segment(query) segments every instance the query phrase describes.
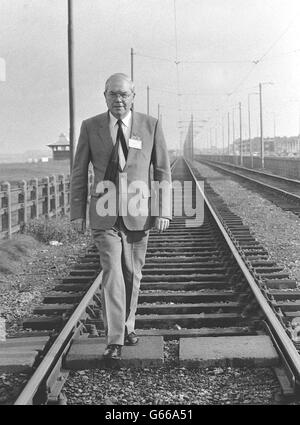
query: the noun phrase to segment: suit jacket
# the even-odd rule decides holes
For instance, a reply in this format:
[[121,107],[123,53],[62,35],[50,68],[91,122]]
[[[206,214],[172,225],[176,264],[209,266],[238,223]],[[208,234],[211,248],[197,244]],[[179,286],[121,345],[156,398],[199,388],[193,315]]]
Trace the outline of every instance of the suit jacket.
[[[167,148],[160,123],[157,119],[137,112],[133,112],[130,137],[141,141],[141,149],[129,146],[127,161],[122,173],[126,173],[128,186],[132,188],[141,183],[149,189],[140,194],[145,208],[142,215],[136,216],[129,211],[123,217],[124,225],[130,230],[146,230],[152,227],[155,215],[171,219],[171,178],[170,165]],[[100,216],[96,206],[104,192],[98,190],[98,184],[103,181],[106,169],[109,165],[110,157],[114,146],[109,129],[109,116],[106,112],[83,121],[78,142],[71,178],[71,211],[70,216],[71,220],[86,217],[86,212],[88,188],[88,173],[89,163],[93,163],[94,175],[94,182],[91,192],[90,205],[89,209],[90,225],[91,229],[108,229],[113,226],[118,215],[119,208],[114,215]],[[166,182],[169,186],[163,193],[164,198],[156,191],[151,190],[152,179],[157,183]],[[128,193],[124,199],[127,204],[134,201],[133,197],[137,195],[139,191]],[[153,179],[150,171],[153,165]],[[123,191],[128,192],[122,187],[121,192],[121,198]],[[117,192],[120,192],[117,186]]]

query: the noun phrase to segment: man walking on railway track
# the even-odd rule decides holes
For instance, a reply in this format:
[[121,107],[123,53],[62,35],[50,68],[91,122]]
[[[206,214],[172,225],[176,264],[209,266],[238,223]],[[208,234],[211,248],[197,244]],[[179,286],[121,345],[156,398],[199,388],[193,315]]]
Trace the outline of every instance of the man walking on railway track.
[[[94,182],[91,194],[89,209],[90,227],[100,255],[100,261],[103,272],[101,288],[103,319],[107,337],[107,346],[103,356],[106,359],[120,360],[122,345],[135,345],[139,342],[135,332],[135,317],[142,270],[145,260],[149,231],[153,227],[161,233],[168,228],[171,217],[171,180],[170,167],[167,149],[160,123],[157,119],[134,111],[132,106],[135,95],[134,84],[127,75],[119,73],[111,75],[106,82],[104,94],[109,111],[83,121],[77,147],[71,179],[71,220],[78,231],[84,231],[86,220],[88,173],[89,162],[93,163],[94,173]],[[168,189],[164,191],[164,197],[153,191],[153,183],[166,184]],[[153,209],[154,193],[156,197],[156,205]]]

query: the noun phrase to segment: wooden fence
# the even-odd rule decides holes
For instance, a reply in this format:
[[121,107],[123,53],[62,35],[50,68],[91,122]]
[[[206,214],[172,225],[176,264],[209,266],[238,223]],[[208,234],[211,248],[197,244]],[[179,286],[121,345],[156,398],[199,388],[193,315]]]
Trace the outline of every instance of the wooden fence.
[[[70,176],[61,175],[57,176],[52,176],[44,177],[39,179],[35,178],[28,181],[24,180],[16,182],[2,182],[0,186],[0,239],[9,238],[15,233],[20,231],[25,224],[31,219],[39,217],[54,217],[69,214],[70,208]],[[90,192],[94,176],[90,173],[88,188]]]
[[[0,182],[0,239],[9,238],[15,233],[20,231],[29,220],[39,217],[55,217],[61,215],[67,215],[70,211],[70,176],[61,174],[57,176],[53,175],[48,177],[36,178],[27,181],[25,180],[12,182]],[[89,173],[88,190],[88,198],[92,187],[94,176],[90,169]]]

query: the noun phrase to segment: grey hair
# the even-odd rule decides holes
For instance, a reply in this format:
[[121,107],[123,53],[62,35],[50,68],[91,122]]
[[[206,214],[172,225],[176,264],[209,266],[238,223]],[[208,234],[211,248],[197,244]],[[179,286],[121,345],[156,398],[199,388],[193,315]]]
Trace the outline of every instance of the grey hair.
[[116,73],[112,75],[111,75],[107,80],[105,84],[105,91],[106,93],[112,80],[117,79],[122,79],[130,83],[131,87],[131,90],[134,94],[135,92],[135,87],[133,82],[128,75],[127,75],[123,73]]

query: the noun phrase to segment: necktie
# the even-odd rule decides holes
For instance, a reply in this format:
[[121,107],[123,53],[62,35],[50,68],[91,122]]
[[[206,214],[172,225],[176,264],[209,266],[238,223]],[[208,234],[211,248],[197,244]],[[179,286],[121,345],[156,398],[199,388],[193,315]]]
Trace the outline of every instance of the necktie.
[[[128,153],[128,150],[125,139],[122,129],[122,120],[117,121],[118,126],[118,130],[115,144],[112,151],[107,168],[105,173],[104,180],[109,180],[115,183],[117,182],[117,174],[120,168],[122,169],[124,168]],[[120,148],[123,155],[123,164],[119,164],[121,159],[119,154]]]
[[117,135],[116,140],[118,144],[119,142],[119,158],[120,168],[123,170],[124,167],[127,159],[128,154],[128,150],[125,138],[123,133],[122,126],[122,122],[120,119],[117,121],[118,127]]

